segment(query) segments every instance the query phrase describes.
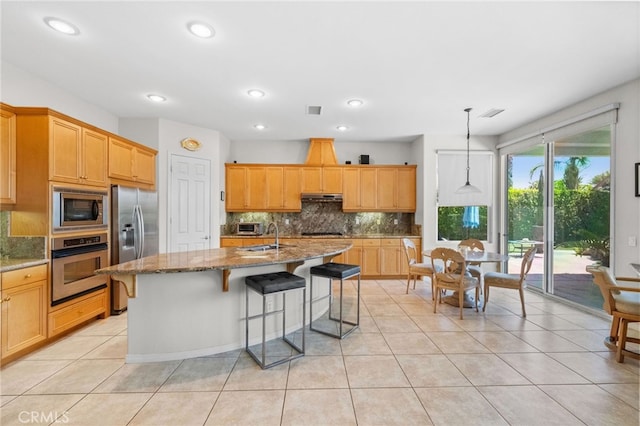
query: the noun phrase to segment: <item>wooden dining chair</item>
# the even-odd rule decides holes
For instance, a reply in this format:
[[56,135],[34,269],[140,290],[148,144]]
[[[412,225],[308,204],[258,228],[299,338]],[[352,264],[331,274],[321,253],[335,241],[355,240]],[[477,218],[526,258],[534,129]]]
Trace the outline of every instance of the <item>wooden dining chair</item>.
[[[465,246],[469,248],[469,250],[483,252],[485,251],[483,243],[477,239],[467,239],[460,242],[458,246],[459,248]],[[482,271],[480,262],[467,262],[467,270],[472,276],[476,278],[482,283]],[[482,285],[481,288],[482,291]]]
[[480,284],[477,278],[469,276],[464,273],[465,267],[465,261],[463,256],[457,251],[451,248],[439,247],[431,250],[431,255],[432,267],[434,271],[434,293],[437,299],[434,303],[434,313],[436,313],[436,307],[438,303],[442,303],[442,290],[451,290],[458,293],[460,314],[460,319],[463,319],[464,299],[465,292],[475,288],[475,308],[477,313]]
[[497,272],[487,272],[484,276],[484,298],[483,313],[486,309],[486,307],[489,300],[489,291],[490,287],[497,287],[514,289],[519,291],[522,310],[522,316],[526,317],[525,303],[524,298],[524,288],[526,288],[526,276],[530,270],[537,250],[536,246],[529,248],[522,258],[520,275]]
[[[633,286],[632,282],[640,283],[640,278],[614,277],[609,268],[601,266],[596,267],[587,267],[587,271],[593,275],[595,284],[599,287],[604,299],[603,309],[612,316],[612,323],[609,337],[606,338],[605,344],[616,349],[616,362],[623,362],[625,356],[629,356],[633,358],[640,359],[640,354],[632,351],[626,347],[626,342],[640,344],[640,339],[627,336],[628,323],[640,322],[640,285]],[[630,283],[626,285],[619,285],[626,282]]]
[[408,293],[411,279],[413,279],[413,289],[415,289],[416,281],[418,276],[427,276],[430,278],[432,289],[432,299],[435,300],[435,296],[433,284],[434,279],[433,278],[434,269],[430,263],[419,263],[417,249],[413,241],[407,238],[403,238],[402,241],[408,265],[408,272],[406,293]]

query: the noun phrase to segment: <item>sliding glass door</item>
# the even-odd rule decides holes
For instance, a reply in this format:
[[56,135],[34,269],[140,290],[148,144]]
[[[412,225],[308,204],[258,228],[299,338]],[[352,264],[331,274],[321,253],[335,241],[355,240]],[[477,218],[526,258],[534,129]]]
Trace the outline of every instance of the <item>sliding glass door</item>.
[[507,190],[503,248],[509,252],[510,258],[508,269],[510,273],[519,273],[522,254],[530,247],[537,247],[537,254],[527,281],[529,286],[579,304],[598,309],[602,307],[602,296],[585,269],[587,265],[598,263],[609,266],[610,214],[610,177],[611,125],[574,134],[561,133],[542,135],[537,142],[505,156]]

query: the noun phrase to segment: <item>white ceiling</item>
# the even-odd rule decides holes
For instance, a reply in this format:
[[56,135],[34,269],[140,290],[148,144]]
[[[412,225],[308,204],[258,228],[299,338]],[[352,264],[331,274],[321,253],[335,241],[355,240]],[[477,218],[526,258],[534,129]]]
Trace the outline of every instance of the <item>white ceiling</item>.
[[[59,2],[1,1],[1,55],[2,59],[120,117],[159,117],[218,130],[232,140],[300,140],[315,136],[357,141],[412,140],[419,134],[464,134],[466,130],[466,107],[471,107],[471,134],[497,135],[576,102],[640,76],[640,2],[367,2],[165,2]],[[45,16],[59,17],[76,25],[82,34],[68,37],[53,31],[42,23]],[[185,23],[196,20],[209,22],[217,32],[213,39],[199,40],[187,32]],[[163,105],[149,102],[144,95],[155,92],[169,98]],[[507,111],[493,118],[477,118],[490,108],[503,108]],[[256,87],[268,93],[263,99],[251,99],[245,92]],[[322,116],[306,116],[307,105],[323,106]],[[357,109],[346,107],[347,99],[364,99],[365,105]],[[253,129],[256,122],[269,126],[264,132]],[[345,133],[335,130],[340,123],[350,127]]]

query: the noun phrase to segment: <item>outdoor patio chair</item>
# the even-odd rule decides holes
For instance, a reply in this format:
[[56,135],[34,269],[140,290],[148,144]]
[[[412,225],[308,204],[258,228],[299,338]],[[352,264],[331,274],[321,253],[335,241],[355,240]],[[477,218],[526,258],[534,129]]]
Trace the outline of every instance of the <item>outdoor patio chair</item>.
[[[640,339],[627,336],[628,323],[633,322],[640,322],[640,285],[635,285],[630,283],[640,283],[640,278],[614,277],[608,267],[598,266],[589,266],[586,270],[593,275],[595,284],[599,287],[604,299],[603,309],[613,317],[610,334],[605,340],[605,346],[616,349],[616,362],[623,362],[626,355],[636,359],[640,359],[640,353],[635,352],[626,347],[627,342],[640,344]],[[625,282],[630,284],[622,287],[618,282]]]
[[451,290],[457,293],[459,299],[460,319],[463,319],[464,299],[464,293],[469,290],[475,289],[475,300],[474,298],[476,312],[478,312],[478,302],[480,286],[478,278],[468,276],[463,272],[465,267],[465,261],[463,256],[457,251],[450,248],[439,247],[431,250],[432,267],[434,271],[434,293],[437,299],[434,303],[434,313],[436,313],[436,307],[438,303],[442,303],[442,290]]
[[490,287],[497,287],[515,289],[519,291],[522,310],[522,316],[526,317],[525,303],[524,298],[524,288],[526,288],[526,276],[530,270],[537,250],[535,246],[528,249],[522,259],[520,275],[502,273],[500,272],[487,272],[484,276],[484,298],[483,312],[485,312],[487,304],[489,300],[490,291]]

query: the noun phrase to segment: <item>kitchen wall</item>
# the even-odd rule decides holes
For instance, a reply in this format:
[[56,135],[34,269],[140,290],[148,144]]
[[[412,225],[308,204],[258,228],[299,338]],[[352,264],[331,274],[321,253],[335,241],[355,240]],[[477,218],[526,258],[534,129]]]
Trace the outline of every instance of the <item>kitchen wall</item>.
[[420,235],[414,224],[414,215],[410,213],[343,213],[342,204],[333,202],[327,203],[303,202],[301,212],[291,213],[227,213],[227,223],[222,228],[222,234],[231,235],[235,233],[235,224],[239,222],[259,222],[264,224],[265,228],[269,222],[275,222],[278,226],[281,235],[299,235],[305,232],[331,232],[346,235],[377,235],[381,234],[390,235]]
[[0,258],[23,259],[40,259],[47,258],[46,249],[46,238],[42,237],[9,237],[9,229],[10,211],[0,211]]

